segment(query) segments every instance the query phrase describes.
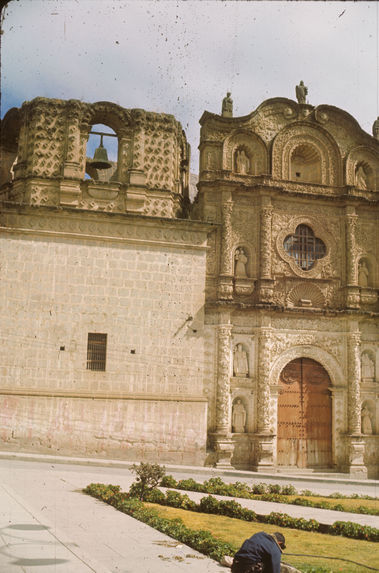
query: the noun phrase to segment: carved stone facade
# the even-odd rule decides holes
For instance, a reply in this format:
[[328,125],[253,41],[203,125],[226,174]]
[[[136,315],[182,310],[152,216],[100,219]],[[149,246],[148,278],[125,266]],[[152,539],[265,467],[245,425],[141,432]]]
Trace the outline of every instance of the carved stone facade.
[[[376,223],[379,188],[379,148],[375,139],[362,131],[351,116],[335,107],[311,105],[278,98],[263,102],[257,110],[242,118],[221,116],[205,112],[201,118],[200,169],[199,193],[195,204],[196,214],[206,220],[209,212],[223,227],[209,253],[212,264],[207,265],[207,329],[216,329],[218,318],[228,311],[231,326],[230,357],[237,347],[249,357],[249,376],[240,376],[230,367],[229,380],[229,426],[232,430],[230,463],[235,466],[263,470],[269,467],[296,466],[317,468],[303,452],[323,448],[321,459],[330,459],[329,470],[347,471],[356,476],[377,475],[379,436],[376,429],[379,418],[378,390],[379,339],[377,330],[379,277],[378,258],[379,233]],[[277,441],[279,419],[288,429],[281,427],[280,436],[288,430],[288,448],[295,428],[284,410],[296,394],[283,395],[284,387],[279,384],[281,373],[290,363],[309,370],[299,382],[305,403],[322,370],[329,377],[328,396],[320,402],[330,435],[316,444],[304,435],[312,433],[307,425],[307,410],[300,408],[302,429],[296,440],[301,454],[279,456]],[[224,365],[226,357],[209,353],[207,370],[217,379],[221,360]],[[234,432],[233,412],[238,402],[241,411],[238,420],[246,419],[245,432]],[[217,402],[209,407],[209,430],[216,428]],[[244,266],[232,267],[233,257],[239,259],[242,248]],[[236,289],[237,279],[248,281],[248,289]],[[212,167],[205,160],[210,151],[212,155]],[[216,281],[219,285],[218,294],[213,287]]]
[[[224,101],[221,116],[205,112],[201,120],[199,192],[192,206],[188,201],[189,147],[181,127],[173,116],[122,107],[108,102],[89,103],[38,98],[8,112],[2,122],[0,188],[2,354],[0,400],[0,444],[2,449],[39,451],[83,455],[264,470],[296,467],[349,472],[353,476],[378,477],[379,423],[378,248],[379,140],[362,131],[351,116],[334,106],[313,106],[282,98],[267,100],[246,117],[233,117],[230,93]],[[117,139],[117,160],[103,173],[94,165],[87,151],[89,136],[98,123],[111,128]],[[308,403],[320,413],[320,439],[309,426]],[[91,344],[99,334],[105,359],[100,369]],[[299,424],[294,424],[290,413],[299,412]]]

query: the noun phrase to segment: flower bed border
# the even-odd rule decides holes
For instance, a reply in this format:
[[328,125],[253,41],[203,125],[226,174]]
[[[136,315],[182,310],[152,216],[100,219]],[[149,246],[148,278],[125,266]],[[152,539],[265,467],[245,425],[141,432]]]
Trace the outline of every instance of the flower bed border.
[[[212,496],[208,496],[201,499],[199,504],[190,499],[186,494],[182,495],[178,492],[169,490],[165,493],[157,489],[153,489],[146,494],[144,501],[193,511],[223,515],[243,520],[274,524],[278,526],[317,532],[376,542],[379,541],[379,529],[350,522],[337,521],[331,525],[324,525],[312,519],[294,518],[286,514],[272,512],[267,516],[258,515],[253,511],[243,507],[237,502],[233,500],[218,500]],[[110,504],[120,510],[155,527],[161,531],[166,532],[152,524],[151,521],[163,519],[155,515],[151,517],[150,510],[134,504],[141,503],[126,492],[121,492],[119,486],[100,484],[91,484],[82,491]],[[144,516],[146,511],[148,521],[141,519],[138,515]],[[181,538],[179,539],[194,548],[192,544]],[[224,549],[231,548],[230,544],[226,544]],[[214,542],[207,538],[210,545]],[[162,527],[169,527],[165,523]],[[230,555],[227,551],[224,555]],[[188,534],[184,532],[184,537]],[[197,537],[200,532],[196,532]],[[205,553],[211,556],[211,553]],[[182,523],[181,527],[185,527]]]
[[[211,478],[203,483],[197,482],[191,478],[177,481],[172,475],[165,475],[159,484],[163,487],[173,488],[186,491],[191,491],[249,499],[302,506],[339,511],[347,511],[351,513],[370,515],[379,515],[379,510],[372,509],[365,506],[361,506],[355,509],[345,509],[341,503],[335,504],[324,501],[319,502],[305,499],[298,497],[292,501],[286,496],[299,494],[292,485],[281,486],[278,484],[271,484],[267,485],[263,483],[255,484],[250,488],[246,483],[238,482],[227,484],[219,477]],[[348,497],[338,493],[338,497],[342,499],[356,499],[360,497],[368,499],[376,499],[369,496],[356,496]],[[315,495],[311,492],[307,492],[307,495]]]

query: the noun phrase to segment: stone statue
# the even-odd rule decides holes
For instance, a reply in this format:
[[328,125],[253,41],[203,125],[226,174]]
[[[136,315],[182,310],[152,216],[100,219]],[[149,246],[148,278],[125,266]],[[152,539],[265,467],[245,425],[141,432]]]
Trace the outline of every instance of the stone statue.
[[356,171],[355,178],[355,185],[360,189],[366,190],[368,188],[367,181],[367,176],[361,164]]
[[375,376],[375,366],[373,361],[367,353],[363,353],[361,359],[361,366],[362,372],[361,372],[363,380],[364,379],[373,379]]
[[242,174],[246,174],[249,172],[250,162],[248,157],[243,149],[241,150],[237,150],[236,155],[236,172]]
[[373,135],[378,141],[379,139],[379,116],[374,122],[372,129]]
[[243,248],[237,248],[235,254],[235,276],[238,277],[247,277],[246,266],[248,260]]
[[241,433],[245,432],[246,418],[246,412],[245,408],[240,399],[237,399],[233,406],[232,417],[232,431],[236,433]]
[[239,377],[248,377],[248,361],[247,354],[244,350],[242,344],[238,343],[234,351],[233,370],[234,376]]
[[303,81],[300,81],[300,84],[296,86],[296,97],[298,101],[299,104],[306,104],[306,97],[308,93],[308,88],[305,86]]
[[359,286],[364,287],[368,287],[369,271],[366,263],[363,259],[359,262],[358,275],[358,282]]
[[227,96],[223,99],[222,104],[222,116],[225,117],[233,117],[233,101],[230,96],[231,96],[231,92],[227,92]]
[[365,434],[373,434],[372,418],[372,414],[370,410],[365,406],[362,408],[361,415],[362,433]]

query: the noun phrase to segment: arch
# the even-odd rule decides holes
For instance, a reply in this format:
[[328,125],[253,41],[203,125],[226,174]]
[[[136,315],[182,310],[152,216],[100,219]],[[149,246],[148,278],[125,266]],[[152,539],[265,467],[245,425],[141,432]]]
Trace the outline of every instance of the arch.
[[[117,167],[110,177],[113,181],[125,181],[130,165],[130,150],[134,135],[133,131],[136,122],[143,122],[145,117],[145,112],[142,110],[133,110],[125,109],[118,105],[107,101],[103,101],[92,104],[87,104],[83,115],[81,118],[80,135],[83,148],[83,153],[84,165],[86,162],[86,147],[92,125],[103,124],[112,130],[117,136],[118,145],[117,162]],[[97,175],[93,171],[89,174],[93,179],[97,179]]]
[[316,346],[298,345],[288,349],[278,356],[274,361],[270,370],[270,384],[275,386],[279,378],[281,372],[286,365],[288,363],[297,358],[310,358],[321,364],[327,372],[330,378],[333,387],[336,386],[338,387],[346,385],[346,380],[338,361],[331,354],[320,347]]
[[379,189],[379,170],[377,166],[379,162],[379,154],[377,150],[368,146],[358,146],[350,151],[347,157],[345,170],[346,184],[349,185],[355,186],[363,190],[370,190],[375,191]]
[[296,149],[301,150],[304,158],[303,163],[309,162],[313,165],[312,169],[307,172],[315,177],[316,172],[314,169],[316,165],[315,158],[319,161],[319,167],[317,167],[317,175],[318,181],[308,181],[334,186],[341,185],[342,179],[342,166],[340,153],[336,142],[326,130],[320,126],[315,127],[309,124],[302,123],[298,122],[285,127],[277,135],[274,140],[272,150],[272,176],[277,179],[290,180],[298,180],[291,177],[291,159]]
[[330,378],[327,371],[319,362],[312,359],[301,357],[288,362],[281,372],[278,382],[279,387],[278,404],[277,455],[277,465],[304,467],[330,467],[332,463],[332,402],[330,389]]
[[292,151],[290,158],[290,179],[294,181],[314,183],[321,183],[321,157],[318,149],[314,145],[308,143],[299,143]]
[[229,135],[225,140],[223,146],[222,169],[230,171],[235,171],[234,167],[235,155],[238,149],[243,150],[247,156],[250,164],[248,174],[253,176],[268,173],[268,152],[265,144],[261,138],[255,133],[243,130],[238,130]]
[[[100,124],[91,124],[86,147],[86,174],[92,179],[97,181],[106,182],[117,180],[118,141],[118,139],[113,129],[106,124]],[[92,165],[95,152],[101,145],[106,151],[106,156],[108,159],[109,165],[109,169],[98,169]],[[97,135],[104,132],[104,136]],[[109,136],[105,135],[109,132]]]
[[12,181],[14,178],[14,166],[17,161],[18,144],[21,127],[21,121],[20,110],[17,108],[11,108],[5,115],[3,119],[0,123],[1,131],[1,155],[0,178],[0,185]]

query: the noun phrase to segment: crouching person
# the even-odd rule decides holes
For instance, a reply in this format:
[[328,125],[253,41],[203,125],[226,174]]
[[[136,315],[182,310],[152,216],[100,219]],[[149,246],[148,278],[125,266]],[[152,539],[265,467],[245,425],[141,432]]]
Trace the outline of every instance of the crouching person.
[[251,538],[245,540],[239,551],[235,554],[232,566],[232,573],[280,573],[280,567],[282,550],[285,549],[285,538],[281,533],[277,532],[273,534],[269,534],[264,532],[255,533]]

